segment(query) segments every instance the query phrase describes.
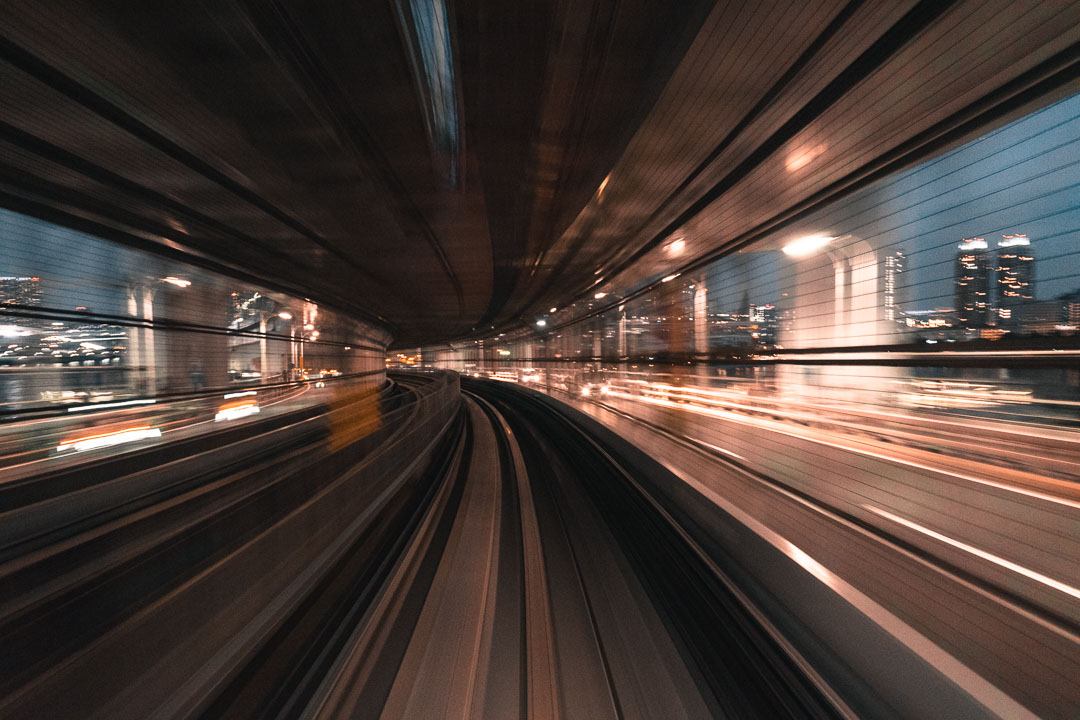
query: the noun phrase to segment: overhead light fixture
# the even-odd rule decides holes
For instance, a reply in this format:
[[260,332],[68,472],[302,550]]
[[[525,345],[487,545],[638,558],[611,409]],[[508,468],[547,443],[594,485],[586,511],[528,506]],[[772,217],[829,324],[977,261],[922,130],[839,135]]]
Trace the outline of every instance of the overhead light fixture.
[[607,293],[605,292],[598,292],[594,294],[594,298],[598,300],[603,298],[606,297]]
[[555,307],[551,307],[549,310],[550,313],[554,313],[557,312],[557,308]]
[[284,311],[278,313],[278,317],[285,320],[289,320],[293,317],[291,313]]
[[662,278],[661,282],[664,283],[668,282],[678,277],[679,277],[680,273],[675,273]]
[[536,325],[539,327],[545,327],[547,323],[546,324],[546,320],[541,319],[536,321]]
[[162,281],[173,285],[182,288],[188,287],[192,284],[191,281],[172,276],[162,278]]
[[670,256],[676,257],[682,254],[685,249],[685,239],[679,238],[667,244],[664,249],[665,253]]
[[808,165],[821,155],[827,150],[828,145],[823,143],[813,146],[802,147],[789,155],[785,163],[786,169],[790,172],[794,172]]
[[801,237],[789,243],[782,248],[783,252],[788,255],[794,257],[801,257],[806,256],[826,246],[836,238],[832,236],[828,236],[820,234]]

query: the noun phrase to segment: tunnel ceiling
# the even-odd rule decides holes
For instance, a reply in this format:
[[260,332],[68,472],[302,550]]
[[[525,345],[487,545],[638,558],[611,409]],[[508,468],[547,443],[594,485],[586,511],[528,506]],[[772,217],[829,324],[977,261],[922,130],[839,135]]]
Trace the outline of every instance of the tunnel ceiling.
[[517,327],[600,288],[640,286],[655,276],[774,232],[842,193],[1076,84],[1080,19],[1078,4],[932,1],[719,3],[594,0],[507,2],[408,0],[306,3],[260,0],[166,3],[62,1],[0,4],[0,204],[108,238],[178,256],[388,324],[400,345],[436,342]]

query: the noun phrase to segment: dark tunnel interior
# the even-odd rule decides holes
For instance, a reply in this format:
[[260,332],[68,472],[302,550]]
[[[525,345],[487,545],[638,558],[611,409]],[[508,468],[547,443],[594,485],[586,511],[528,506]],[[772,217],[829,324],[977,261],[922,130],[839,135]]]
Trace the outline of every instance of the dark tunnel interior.
[[604,719],[657,718],[1080,718],[1080,45],[1080,4],[1050,0],[682,0],[194,0],[172,3],[33,0],[0,4],[0,718]]

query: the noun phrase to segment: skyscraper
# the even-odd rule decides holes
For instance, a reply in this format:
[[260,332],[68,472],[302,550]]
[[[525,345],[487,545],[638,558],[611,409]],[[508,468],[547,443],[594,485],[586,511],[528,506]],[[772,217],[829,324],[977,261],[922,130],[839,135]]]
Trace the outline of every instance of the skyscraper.
[[885,319],[890,322],[896,322],[899,317],[899,297],[903,284],[902,274],[904,269],[905,257],[900,250],[886,256],[884,262],[884,309]]
[[753,335],[759,344],[771,347],[776,345],[778,325],[777,308],[773,304],[749,305],[749,320],[752,325],[757,327]]
[[996,284],[997,288],[997,305],[999,316],[1004,320],[1012,319],[1014,309],[1019,305],[1031,302],[1034,298],[1034,260],[1028,237],[1024,234],[1002,235],[997,248]]
[[967,329],[983,328],[987,325],[990,305],[989,301],[990,285],[990,269],[988,245],[984,238],[964,238],[958,248],[955,278],[955,307],[958,326]]

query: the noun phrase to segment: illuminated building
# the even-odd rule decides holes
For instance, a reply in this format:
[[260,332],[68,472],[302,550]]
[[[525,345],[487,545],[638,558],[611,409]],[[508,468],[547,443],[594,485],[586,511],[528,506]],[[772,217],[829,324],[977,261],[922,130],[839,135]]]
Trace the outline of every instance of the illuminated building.
[[990,274],[988,243],[982,238],[964,238],[958,248],[955,277],[955,304],[957,325],[966,329],[980,328],[987,326],[989,310]]
[[[23,307],[36,307],[41,305],[40,279],[36,277],[22,277],[0,276],[0,305]],[[0,322],[8,322],[27,327],[39,327],[40,321],[17,317],[13,317]]]
[[905,256],[900,250],[886,256],[884,262],[884,302],[885,320],[892,322],[899,321],[898,302],[898,295],[903,286],[902,274],[904,269]]
[[1060,298],[1063,303],[1064,313],[1064,322],[1068,329],[1074,332],[1080,330],[1080,290],[1065,294]]
[[1029,300],[1012,308],[1010,323],[1015,332],[1026,334],[1057,334],[1072,335],[1080,331],[1080,289],[1060,296],[1054,300]]
[[955,310],[947,309],[934,309],[932,310],[910,310],[903,312],[903,321],[907,330],[914,334],[919,340],[942,341],[954,339],[954,330],[958,323]]
[[778,325],[778,320],[776,307],[770,303],[765,305],[749,305],[749,319],[752,324],[756,325],[755,338],[760,345],[771,346],[776,344]]
[[1053,334],[1071,329],[1069,323],[1070,308],[1068,303],[1059,299],[1047,301],[1031,301],[1015,308],[1012,313],[1011,324],[1015,327],[1017,332],[1028,334]]
[[998,243],[996,274],[998,315],[1004,320],[1012,320],[1017,306],[1034,300],[1034,260],[1030,245],[1030,240],[1023,233],[1013,235],[1004,235]]
[[29,307],[39,306],[41,297],[40,282],[39,277],[20,277],[0,276],[0,304],[24,306]]

